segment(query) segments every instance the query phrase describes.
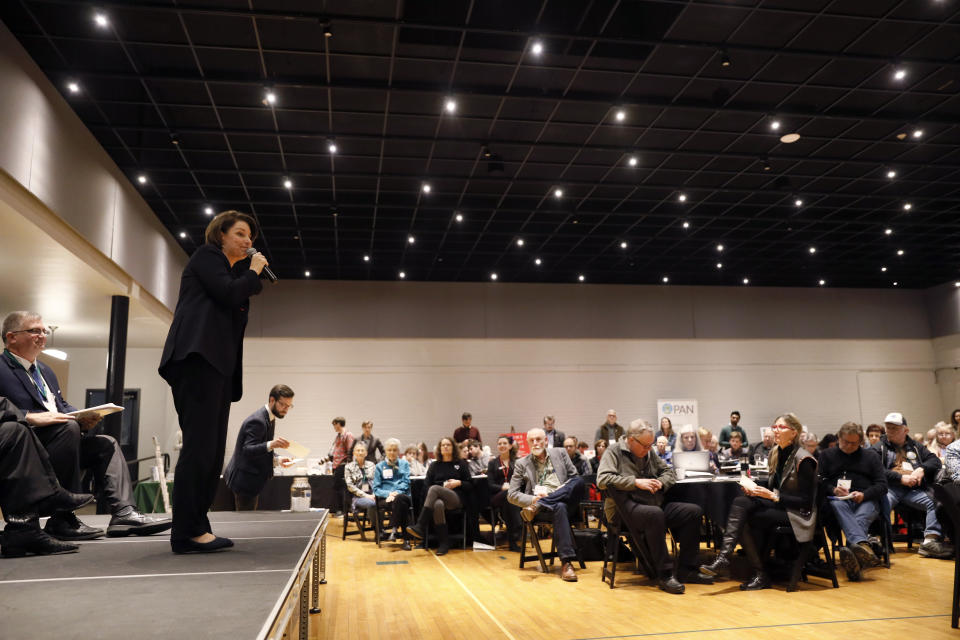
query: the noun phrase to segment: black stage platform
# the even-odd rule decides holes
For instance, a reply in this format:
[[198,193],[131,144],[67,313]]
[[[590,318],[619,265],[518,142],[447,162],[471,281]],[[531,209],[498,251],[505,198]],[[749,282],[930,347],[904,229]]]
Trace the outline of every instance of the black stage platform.
[[[100,638],[257,638],[278,637],[299,606],[300,621],[294,620],[293,636],[305,637],[309,590],[313,590],[313,607],[318,602],[316,585],[324,579],[326,510],[303,513],[275,512],[212,512],[209,516],[216,534],[234,539],[236,547],[219,553],[179,555],[171,554],[168,533],[148,537],[106,538],[81,543],[79,553],[57,556],[0,559],[0,638]],[[88,515],[81,519],[92,526],[106,527],[109,516]]]

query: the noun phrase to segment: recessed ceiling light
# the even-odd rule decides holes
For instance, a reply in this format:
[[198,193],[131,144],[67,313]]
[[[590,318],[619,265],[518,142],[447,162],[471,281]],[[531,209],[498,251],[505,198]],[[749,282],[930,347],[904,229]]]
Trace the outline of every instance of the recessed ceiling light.
[[585,277],[583,274],[579,274],[581,275],[578,275],[578,279],[580,282],[584,282],[585,281]]
[[683,193],[680,193],[678,196],[678,201],[680,202],[684,202],[687,200],[687,196]]
[[187,233],[185,231],[181,231],[179,234],[180,238],[184,239],[187,237]]
[[718,252],[722,252],[724,250],[724,246],[723,244],[719,244],[715,247]]
[[615,113],[615,119],[620,122],[621,122],[625,120],[625,111],[621,109],[618,109]]
[[810,248],[809,246],[808,252],[811,254],[815,254],[817,251],[816,247],[811,246]]
[[771,130],[775,131],[779,130],[781,126],[781,122],[777,119],[775,119],[770,122],[770,126]]
[[638,162],[638,160],[636,156],[629,156],[628,161],[629,166],[633,167],[637,166]]
[[543,53],[544,49],[542,42],[538,41],[534,41],[531,47],[531,52],[535,55],[539,55]]
[[338,148],[336,142],[332,139],[331,138],[328,142],[328,151],[332,154],[337,152]]
[[954,285],[956,288],[960,288],[960,281],[958,281],[954,283]]
[[67,87],[70,92],[75,94],[79,92],[80,88],[78,84],[75,82],[68,82]]
[[818,283],[820,286],[824,286],[826,283],[827,282],[823,279],[820,279]]
[[430,193],[431,191],[431,185],[428,183],[424,183],[422,186],[422,191],[425,193]]
[[137,176],[137,180],[140,184],[144,184],[147,182],[147,178],[145,175],[141,174]]
[[457,107],[457,103],[453,98],[448,98],[445,102],[444,107],[446,112],[451,114],[456,112]]
[[264,98],[265,103],[269,105],[275,105],[276,101],[276,94],[272,91],[267,91]]
[[208,206],[204,208],[204,211],[205,215],[209,216],[213,215],[214,211],[213,207]]
[[404,279],[406,278],[406,274],[405,271],[400,271],[398,275],[400,279]]
[[304,272],[304,276],[309,278],[311,276],[311,272],[309,270],[305,270]]
[[721,66],[726,68],[731,66],[731,60],[726,50],[721,48],[720,53],[720,62]]
[[802,199],[797,199],[793,202],[796,207],[800,207],[803,206],[804,203]]
[[901,68],[897,68],[894,72],[893,76],[895,80],[902,80],[906,77],[907,73],[905,69]]
[[370,256],[368,255],[364,255],[363,257],[363,261],[366,262],[370,262]]
[[749,278],[743,278],[742,282],[743,282],[744,285],[748,285],[750,281]]
[[496,281],[498,278],[498,274],[495,272],[494,272],[490,274],[490,278],[492,281]]
[[896,177],[897,174],[896,171],[891,169],[887,171],[886,176],[888,179],[892,179]]
[[794,143],[799,140],[801,136],[797,133],[789,133],[784,135],[780,137],[780,142],[786,144],[790,144]]
[[106,15],[102,13],[96,13],[93,18],[97,26],[104,28],[109,25],[109,21]]
[[561,198],[563,195],[563,190],[559,188],[558,188],[554,190],[554,196],[557,198]]
[[881,272],[885,272],[887,271],[887,267],[883,266],[882,265],[881,270],[880,268]]
[[629,244],[625,241],[621,241],[620,246],[621,249],[627,249],[628,245]]
[[283,180],[283,184],[284,188],[288,189],[292,189],[293,185],[292,180],[288,179],[290,178],[286,178]]
[[682,226],[684,229],[688,229],[690,227],[690,223],[688,221],[684,221],[682,224]]
[[455,218],[456,222],[458,222],[458,223],[463,221],[463,215],[460,213],[456,213]]
[[516,242],[517,246],[519,247],[523,247],[525,243],[525,242],[522,238],[518,238]]
[[716,264],[716,268],[718,269],[722,269],[723,265],[721,262],[719,262]]
[[542,264],[542,260],[539,257],[534,260],[535,265],[539,266]]
[[413,235],[409,235],[407,240],[409,244],[414,244],[416,240],[414,236]]
[[903,256],[905,252],[904,251],[903,249],[898,249],[897,251],[897,255],[899,256]]
[[885,235],[891,235],[893,232],[892,228],[886,228],[884,231]]
[[912,134],[911,134],[914,139],[918,139],[922,137],[924,133],[925,132],[921,129],[918,128],[913,130]]
[[669,277],[667,276],[663,276],[662,278],[662,282],[664,283],[668,283],[669,281]]
[[912,209],[912,204],[908,202],[903,204],[903,210],[908,211]]

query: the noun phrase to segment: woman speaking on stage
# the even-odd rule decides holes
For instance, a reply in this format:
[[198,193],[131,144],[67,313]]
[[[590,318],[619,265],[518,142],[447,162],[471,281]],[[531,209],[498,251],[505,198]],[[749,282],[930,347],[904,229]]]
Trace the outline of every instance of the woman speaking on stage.
[[205,230],[205,243],[194,252],[182,274],[178,300],[159,366],[159,374],[170,384],[183,438],[183,446],[176,466],[173,496],[173,522],[171,544],[173,553],[200,553],[217,551],[234,546],[231,540],[213,535],[207,513],[213,501],[224,458],[230,404],[242,396],[242,346],[249,308],[249,298],[263,290],[259,275],[267,264],[265,257],[257,252],[246,255],[256,237],[256,223],[250,215],[234,211],[224,211],[213,218]]

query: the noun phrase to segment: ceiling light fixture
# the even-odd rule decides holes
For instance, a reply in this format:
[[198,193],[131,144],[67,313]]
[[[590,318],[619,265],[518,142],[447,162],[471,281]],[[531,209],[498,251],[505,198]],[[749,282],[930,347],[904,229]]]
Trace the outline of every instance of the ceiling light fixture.
[[615,119],[619,122],[623,122],[625,119],[625,111],[622,109],[618,109],[615,113]]
[[906,77],[907,73],[904,68],[900,67],[895,69],[893,76],[895,80],[902,80]]
[[637,166],[638,162],[638,160],[636,156],[632,155],[628,157],[628,165],[632,167],[633,167]]
[[495,282],[498,278],[498,274],[496,272],[492,272],[490,275],[490,279]]
[[723,268],[723,264],[720,262],[719,261],[716,265],[717,270],[718,269],[722,269]]
[[141,174],[137,176],[137,181],[141,184],[146,184],[147,180],[146,176],[142,174]]
[[628,243],[625,241],[621,241],[620,246],[621,249],[627,249],[628,247]]
[[896,281],[892,282],[893,286],[898,286],[898,282]]
[[724,245],[722,244],[718,244],[716,248],[716,249],[718,252],[722,252],[724,249]]
[[557,198],[561,198],[563,195],[563,190],[557,187],[554,191],[554,196]]
[[463,221],[463,215],[459,213],[456,213],[455,217],[455,221],[459,223]]
[[581,275],[578,275],[578,279],[580,282],[584,282],[585,281],[585,277],[583,274],[579,274]]
[[109,25],[109,21],[106,15],[102,13],[96,13],[93,18],[95,23],[98,27],[104,28]]
[[457,102],[452,98],[446,99],[444,107],[446,112],[452,114],[456,112],[457,106]]
[[304,272],[304,276],[308,278],[311,276],[311,272],[309,270],[305,270]]
[[662,282],[664,283],[668,283],[669,281],[669,277],[667,276],[663,276],[662,278]]
[[273,91],[269,90],[265,94],[263,102],[265,105],[272,106],[276,104],[276,95]]
[[771,130],[775,131],[779,130],[781,126],[781,122],[777,119],[775,119],[770,122],[770,126]]
[[422,191],[425,193],[430,193],[432,188],[430,184],[425,182],[422,186]]
[[405,271],[400,271],[398,275],[400,279],[404,279],[406,278],[406,274]]
[[749,278],[743,278],[742,282],[743,282],[744,285],[748,285],[750,281]]
[[896,177],[897,173],[896,171],[891,169],[886,172],[886,176],[888,179],[892,179]]
[[687,198],[687,197],[684,193],[680,193],[678,196],[678,201],[681,202],[686,202]]
[[904,251],[903,249],[898,249],[896,253],[897,253],[898,256],[903,256],[905,252]]
[[364,255],[363,257],[363,261],[366,262],[370,262],[370,256],[368,255]]
[[284,178],[283,183],[284,188],[289,189],[287,190],[292,189],[293,185],[292,181],[288,178]]
[[690,223],[688,221],[684,221],[682,224],[682,226],[684,229],[688,229],[690,227]]
[[922,129],[918,128],[913,130],[912,134],[911,134],[914,139],[919,139],[924,135],[924,131]]
[[885,235],[891,235],[893,232],[892,228],[886,228],[884,231]]
[[517,246],[519,247],[523,247],[525,243],[523,239],[522,238],[518,238],[516,242]]
[[794,132],[795,133],[789,133],[784,135],[780,137],[780,142],[786,144],[791,144],[797,142],[801,137],[799,134]]
[[182,240],[183,239],[187,238],[187,234],[185,231],[181,231],[179,234],[179,236]]
[[761,159],[763,171],[771,171],[772,167],[769,161],[766,157],[765,157]]
[[208,206],[204,208],[204,211],[205,215],[209,216],[213,215],[214,211],[213,207],[209,206]]
[[74,94],[79,93],[80,89],[79,85],[75,82],[69,82],[67,85],[68,90],[72,93]]
[[817,251],[816,247],[811,246],[810,248],[809,246],[808,252],[811,254],[815,254]]
[[539,266],[542,264],[542,260],[539,257],[534,260],[535,265]]
[[802,207],[804,203],[803,200],[798,198],[794,201],[794,205],[797,207]]
[[903,208],[904,211],[910,211],[913,207],[911,203],[907,202],[908,203],[904,203],[902,208]]
[[542,54],[544,50],[544,46],[541,41],[537,40],[532,43],[531,47],[531,51],[534,55],[538,56]]
[[338,149],[335,138],[330,137],[332,138],[328,138],[328,151],[332,154],[336,153]]
[[720,52],[720,63],[722,67],[727,68],[731,66],[731,60],[726,49],[720,49],[719,54]]
[[885,272],[887,271],[887,267],[886,266],[882,266],[880,270],[882,271],[880,272]]
[[820,279],[818,283],[820,286],[824,286],[826,283],[827,282],[823,279]]
[[409,245],[410,244],[414,244],[416,240],[414,236],[413,235],[409,235],[407,239]]

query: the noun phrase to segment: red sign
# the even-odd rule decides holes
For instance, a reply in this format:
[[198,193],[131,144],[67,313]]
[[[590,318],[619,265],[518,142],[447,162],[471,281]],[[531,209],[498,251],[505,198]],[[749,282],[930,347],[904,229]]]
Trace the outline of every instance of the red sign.
[[529,446],[527,442],[527,437],[526,433],[507,433],[505,434],[499,434],[502,436],[511,437],[517,448],[517,458],[528,455],[530,452]]

